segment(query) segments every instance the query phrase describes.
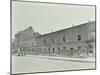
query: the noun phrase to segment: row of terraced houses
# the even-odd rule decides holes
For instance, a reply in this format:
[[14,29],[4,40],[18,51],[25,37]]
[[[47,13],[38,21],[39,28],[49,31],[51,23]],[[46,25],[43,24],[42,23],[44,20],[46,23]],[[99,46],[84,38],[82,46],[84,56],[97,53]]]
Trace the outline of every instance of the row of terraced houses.
[[16,53],[20,52],[20,54],[25,55],[43,55],[60,56],[77,57],[83,56],[81,57],[95,56],[95,30],[96,32],[95,27],[95,21],[91,21],[91,22],[84,23],[79,25],[68,28],[53,32],[41,35],[40,33],[34,31],[32,27],[31,26],[28,28],[24,30],[18,32],[15,36],[14,40],[12,44],[12,52],[13,54]]

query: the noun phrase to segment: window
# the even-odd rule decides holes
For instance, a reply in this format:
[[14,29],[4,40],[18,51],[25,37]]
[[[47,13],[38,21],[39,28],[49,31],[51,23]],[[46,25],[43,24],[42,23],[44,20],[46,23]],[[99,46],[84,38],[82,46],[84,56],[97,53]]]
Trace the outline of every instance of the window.
[[73,48],[69,48],[72,50],[73,50]]
[[95,39],[95,32],[90,32],[90,37],[91,39]]
[[32,45],[33,47],[34,43],[32,43]]
[[81,46],[78,46],[78,50],[81,50]]
[[34,48],[32,48],[33,53],[34,52]]
[[60,48],[57,49],[60,50]]
[[53,54],[55,52],[53,47]]
[[70,51],[70,55],[73,56],[73,52],[74,54],[73,49],[74,48],[70,48],[71,50]]
[[42,48],[40,48],[40,52],[42,53]]
[[58,48],[58,54],[60,54],[60,48]]
[[54,39],[52,39],[52,43],[54,44]]
[[66,42],[66,38],[64,37],[62,38],[63,42]]
[[48,52],[50,53],[50,48],[48,48]]
[[76,47],[78,48],[78,54],[81,54],[82,52],[82,47],[80,46]]
[[66,50],[66,47],[63,47],[63,50]]
[[89,50],[89,53],[93,53],[93,50]]
[[80,41],[81,39],[81,35],[77,35],[77,40]]
[[46,40],[44,40],[44,46],[46,44]]
[[89,49],[93,49],[95,47],[91,44],[87,44],[89,45]]

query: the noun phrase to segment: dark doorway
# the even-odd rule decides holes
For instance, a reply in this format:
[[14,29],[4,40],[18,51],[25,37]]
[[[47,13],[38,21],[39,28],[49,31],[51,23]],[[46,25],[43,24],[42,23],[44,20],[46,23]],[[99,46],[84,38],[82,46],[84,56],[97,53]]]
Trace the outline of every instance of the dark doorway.
[[73,56],[73,52],[74,54],[73,49],[73,48],[70,48],[70,55]]

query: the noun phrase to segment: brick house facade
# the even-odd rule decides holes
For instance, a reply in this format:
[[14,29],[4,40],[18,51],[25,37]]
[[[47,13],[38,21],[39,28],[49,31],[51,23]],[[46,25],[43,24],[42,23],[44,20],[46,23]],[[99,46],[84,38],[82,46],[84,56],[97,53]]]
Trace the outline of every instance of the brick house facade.
[[30,27],[25,30],[21,31],[15,35],[15,49],[17,46],[17,48],[19,47],[21,51],[25,53],[26,54],[32,54],[39,55],[37,54],[44,55],[53,55],[58,56],[56,55],[60,56],[58,55],[65,56],[74,57],[85,56],[83,57],[91,56],[95,55],[95,21],[91,21],[93,22],[90,22],[82,24],[68,28],[57,31],[50,33],[41,35],[38,33],[33,31],[32,27]]

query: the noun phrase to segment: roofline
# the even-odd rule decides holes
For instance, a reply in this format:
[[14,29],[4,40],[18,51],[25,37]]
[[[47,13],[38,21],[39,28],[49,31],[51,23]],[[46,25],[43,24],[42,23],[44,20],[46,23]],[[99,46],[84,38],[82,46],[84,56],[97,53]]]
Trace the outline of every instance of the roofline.
[[54,34],[54,33],[63,31],[67,29],[70,29],[74,27],[78,27],[83,25],[87,25],[85,24],[96,22],[95,19],[94,21],[90,21],[85,23],[79,24],[76,26],[71,27],[63,29],[56,31],[48,33],[38,36],[38,37],[45,36],[50,34]]

